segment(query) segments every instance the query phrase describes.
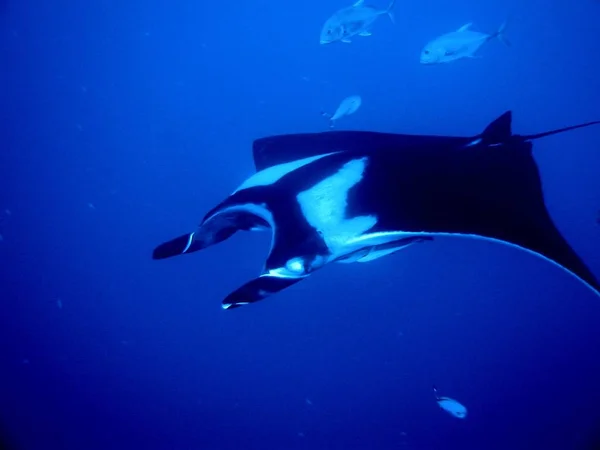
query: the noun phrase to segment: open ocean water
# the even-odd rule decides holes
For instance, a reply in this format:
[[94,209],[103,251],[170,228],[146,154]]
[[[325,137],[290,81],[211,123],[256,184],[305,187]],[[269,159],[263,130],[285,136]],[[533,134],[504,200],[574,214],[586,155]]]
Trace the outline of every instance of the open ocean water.
[[[499,244],[457,239],[408,249],[367,264],[332,264],[305,281],[259,303],[231,311],[221,310],[221,299],[259,272],[269,248],[270,233],[240,233],[213,249],[163,262],[152,261],[151,252],[158,243],[194,228],[204,215],[253,173],[252,140],[276,134],[328,131],[322,111],[333,112],[342,99],[355,93],[363,98],[360,109],[336,122],[336,129],[465,136],[476,135],[505,110],[513,110],[515,133],[528,134],[600,119],[600,3],[594,0],[548,1],[397,0],[394,23],[384,14],[373,23],[372,36],[352,38],[352,43],[319,44],[320,28],[334,12],[352,4],[343,0],[268,1],[0,0],[0,437],[2,450],[233,450],[482,450],[593,449],[594,434],[600,430],[600,299],[574,279],[544,260]],[[596,276],[600,276],[600,126],[541,139],[533,144],[548,209],[558,228]],[[472,58],[431,66],[419,64],[420,49],[430,40],[472,21],[472,29],[493,34],[506,19],[510,48],[493,38]],[[437,405],[431,386],[469,408],[464,421],[452,416]],[[387,8],[386,0],[371,0],[379,9]]]

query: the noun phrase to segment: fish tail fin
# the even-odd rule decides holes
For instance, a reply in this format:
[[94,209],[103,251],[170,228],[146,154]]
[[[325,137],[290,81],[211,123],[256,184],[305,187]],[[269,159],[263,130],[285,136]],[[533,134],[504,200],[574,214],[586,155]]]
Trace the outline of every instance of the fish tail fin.
[[329,121],[329,128],[334,128],[334,122],[332,119],[333,116],[331,114],[321,111],[321,115]]
[[509,47],[511,46],[511,43],[506,36],[505,31],[508,23],[508,19],[502,23],[502,24],[494,35],[494,37],[496,37],[504,44]]
[[395,16],[393,11],[394,5],[395,7],[396,0],[391,0],[391,1],[386,11],[386,12],[390,19],[393,25],[397,24],[396,23]]

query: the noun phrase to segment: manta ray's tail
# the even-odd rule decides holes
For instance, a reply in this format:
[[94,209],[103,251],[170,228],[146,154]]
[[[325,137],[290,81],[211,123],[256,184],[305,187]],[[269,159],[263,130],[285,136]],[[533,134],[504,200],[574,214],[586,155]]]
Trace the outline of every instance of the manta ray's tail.
[[523,140],[532,140],[536,139],[569,131],[581,128],[590,127],[588,126],[596,125],[600,124],[600,120],[596,120],[598,121],[593,121],[581,124],[566,127],[549,131],[531,135],[521,136]]
[[600,120],[592,121],[580,124],[574,125],[540,133],[528,135],[513,135],[512,130],[512,111],[507,111],[487,126],[485,130],[481,133],[473,143],[477,143],[481,142],[486,145],[494,146],[499,144],[508,143],[511,137],[515,137],[522,141],[529,141],[582,128],[600,124]]

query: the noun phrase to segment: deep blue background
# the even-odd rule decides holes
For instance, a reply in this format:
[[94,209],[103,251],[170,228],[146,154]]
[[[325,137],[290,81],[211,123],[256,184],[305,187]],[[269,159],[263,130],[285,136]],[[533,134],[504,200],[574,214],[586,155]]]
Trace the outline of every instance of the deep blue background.
[[[203,215],[252,173],[251,144],[255,138],[278,133],[326,130],[320,109],[331,110],[347,95],[361,94],[362,109],[339,122],[338,128],[411,133],[474,135],[505,110],[514,110],[516,133],[531,133],[600,118],[599,4],[590,0],[568,2],[443,0],[397,1],[395,27],[385,16],[377,20],[371,38],[356,38],[351,45],[319,46],[319,30],[327,17],[350,2],[336,0],[283,2],[117,1],[34,0],[1,4],[0,23],[0,416],[5,433],[17,449],[426,449],[494,449],[571,448],[593,430],[600,416],[600,301],[574,279],[539,259],[498,245],[457,240],[413,248],[368,264],[333,265],[268,301],[233,311],[220,310],[225,295],[258,273],[269,245],[269,233],[240,235],[202,253],[162,262],[149,259],[154,245],[193,229]],[[596,274],[600,276],[600,232],[595,219],[600,202],[600,129],[586,129],[536,142],[534,151],[541,170],[548,207],[559,229]],[[418,65],[419,51],[428,40],[472,21],[476,30],[492,32],[509,16],[510,49],[495,41],[482,47],[481,58],[432,67]],[[461,422],[439,409],[431,391],[432,384],[469,407],[469,417]]]

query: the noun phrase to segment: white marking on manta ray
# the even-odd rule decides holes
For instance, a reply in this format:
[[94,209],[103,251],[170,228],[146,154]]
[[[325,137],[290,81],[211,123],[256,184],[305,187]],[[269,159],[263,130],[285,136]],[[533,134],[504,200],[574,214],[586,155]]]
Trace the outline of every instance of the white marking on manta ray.
[[254,174],[246,180],[234,191],[232,195],[242,190],[258,186],[267,186],[273,184],[286,175],[314,161],[338,152],[332,152],[326,154],[318,155],[273,166],[267,168]]
[[272,277],[288,279],[299,279],[308,277],[314,270],[314,268],[319,268],[330,262],[330,258],[318,254],[313,256],[312,259],[304,257],[294,257],[288,260],[284,267],[274,268],[276,269],[270,269],[267,273],[263,273],[260,277]]
[[[241,306],[248,305],[251,303],[249,302],[239,301],[235,303],[235,306]],[[223,304],[221,305],[222,309],[226,310],[230,308],[234,305],[230,303],[227,304]]]
[[[258,217],[266,221],[272,230],[274,227],[274,223],[273,218],[271,213],[264,205],[260,205],[249,203],[245,204],[240,204],[225,208],[218,211],[203,222],[205,224],[224,213],[237,212],[244,212],[249,213]],[[260,227],[261,230],[265,229],[264,227]],[[252,230],[253,230],[257,227],[253,227]]]
[[412,244],[401,244],[397,247],[385,250],[375,250],[371,251],[365,256],[357,260],[357,262],[367,262],[375,260],[393,253],[399,250]]
[[547,257],[542,254],[516,244],[497,239],[474,234],[450,233],[407,232],[399,231],[391,231],[389,232],[380,232],[364,234],[351,239],[345,244],[349,247],[355,246],[355,250],[369,246],[374,246],[388,243],[393,241],[407,238],[420,236],[425,237],[457,237],[474,239],[497,243],[511,247],[538,257],[552,264],[573,277],[590,289],[596,296],[600,297],[600,293],[586,281],[570,270],[553,260]]
[[182,252],[182,254],[187,252],[191,245],[194,239],[195,232],[193,232],[189,235],[187,244],[186,246]]
[[362,248],[381,245],[407,238],[421,236],[426,237],[435,236],[435,233],[417,232],[390,231],[388,232],[381,232],[369,233],[354,237],[346,242],[348,247],[355,246],[352,250],[357,250]]
[[474,146],[484,141],[482,140],[484,139],[478,138],[473,141],[465,145],[465,147],[469,147]]
[[[271,246],[269,254],[273,247],[275,240],[276,226],[271,212],[263,205],[247,203],[248,204],[241,204],[232,206],[218,211],[203,222],[197,233],[202,235],[202,228],[214,219],[222,214],[239,212],[246,213],[256,216],[264,220],[269,226],[272,232]],[[186,248],[186,251],[191,244],[191,239]],[[265,229],[263,226],[258,229]],[[254,226],[252,230],[257,229]]]
[[346,215],[348,192],[351,188],[361,181],[368,161],[367,156],[360,159],[352,160],[343,165],[337,173],[319,182],[309,189],[300,193],[296,197],[305,218],[310,225],[318,231],[321,235],[331,254],[333,260],[346,253],[347,242],[359,237],[377,223],[377,217],[372,215],[349,218]]
[[300,258],[293,258],[287,262],[286,267],[291,273],[303,273],[304,271],[304,265]]
[[262,277],[272,277],[284,279],[296,279],[305,278],[309,276],[310,274],[300,272],[296,272],[288,267],[283,267],[281,268],[271,269],[266,273],[259,276]]

